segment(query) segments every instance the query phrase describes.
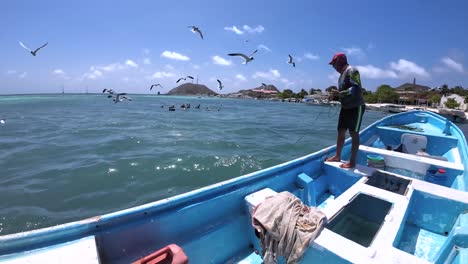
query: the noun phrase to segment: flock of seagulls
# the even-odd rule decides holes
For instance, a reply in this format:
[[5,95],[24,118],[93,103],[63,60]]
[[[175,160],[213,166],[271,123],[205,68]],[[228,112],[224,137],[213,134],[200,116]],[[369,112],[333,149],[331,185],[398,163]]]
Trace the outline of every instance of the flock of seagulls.
[[132,101],[132,98],[128,97],[126,93],[117,93],[111,89],[103,89],[102,93],[108,93],[108,98],[112,98],[112,99],[114,102],[115,103],[121,102],[126,100],[131,101]]
[[[132,99],[125,94],[127,93],[117,93],[110,89],[104,89],[101,93],[108,93],[107,97],[112,99],[115,103],[127,100],[131,101]],[[248,56],[242,53],[232,53],[226,54],[230,56],[235,56],[242,57],[245,61],[241,64],[246,64],[254,60],[253,55],[259,50],[255,50]],[[18,41],[21,46],[32,54],[32,56],[36,56],[38,51],[48,45],[48,42],[37,48],[33,50],[29,48],[20,41]],[[202,40],[204,39],[203,34],[200,28],[196,26],[188,26],[192,32],[198,34]],[[295,67],[295,63],[292,56],[288,53],[288,59],[287,63]],[[189,75],[188,76],[180,78],[175,82],[178,83],[182,80],[186,81],[187,78],[193,80],[195,78]],[[221,81],[217,78],[218,85],[218,89],[221,91],[224,87]],[[150,92],[154,88],[158,86],[163,87],[160,83],[156,84],[152,84],[150,87]],[[0,119],[0,125],[5,123],[4,119]],[[261,84],[264,89],[267,85],[264,83]],[[246,39],[245,42],[249,42]]]

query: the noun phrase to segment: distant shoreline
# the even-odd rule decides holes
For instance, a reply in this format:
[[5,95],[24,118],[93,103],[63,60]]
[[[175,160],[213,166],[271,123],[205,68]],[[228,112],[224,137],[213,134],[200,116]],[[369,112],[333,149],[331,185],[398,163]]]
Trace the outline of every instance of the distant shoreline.
[[[424,106],[412,105],[403,105],[401,106],[405,106],[406,109],[412,110],[422,108],[423,110],[439,113],[439,109],[437,108],[433,108]],[[367,106],[372,106],[370,107],[378,108],[384,105],[387,105],[387,103],[383,103],[371,104],[366,103]],[[467,120],[468,120],[468,113],[464,111],[463,111]],[[463,110],[459,110],[457,111],[461,111]],[[458,109],[453,109],[456,110]]]

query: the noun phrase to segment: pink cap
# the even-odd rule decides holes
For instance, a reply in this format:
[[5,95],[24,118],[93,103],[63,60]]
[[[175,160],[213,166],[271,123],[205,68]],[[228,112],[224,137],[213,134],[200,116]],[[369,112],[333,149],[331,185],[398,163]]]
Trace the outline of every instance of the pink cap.
[[346,54],[342,52],[337,52],[333,57],[331,61],[329,63],[330,65],[334,64],[335,61],[339,58],[344,58],[345,60],[346,61],[347,61]]

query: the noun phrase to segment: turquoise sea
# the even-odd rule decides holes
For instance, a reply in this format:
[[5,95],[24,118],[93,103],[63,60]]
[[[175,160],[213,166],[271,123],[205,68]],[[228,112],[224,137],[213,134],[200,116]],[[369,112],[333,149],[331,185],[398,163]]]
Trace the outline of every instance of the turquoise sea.
[[[157,96],[153,95],[131,95],[133,101],[114,103],[103,94],[84,95],[34,95],[0,96],[0,118],[6,121],[0,127],[0,235],[40,228],[107,213],[154,201],[252,172],[312,153],[335,143],[338,108],[315,106],[298,103],[237,99]],[[381,112],[367,111],[364,116],[362,129],[385,115]],[[191,108],[185,111],[179,107],[183,104],[190,104]],[[176,105],[176,112],[168,111],[168,105]],[[193,108],[200,103],[200,110]]]

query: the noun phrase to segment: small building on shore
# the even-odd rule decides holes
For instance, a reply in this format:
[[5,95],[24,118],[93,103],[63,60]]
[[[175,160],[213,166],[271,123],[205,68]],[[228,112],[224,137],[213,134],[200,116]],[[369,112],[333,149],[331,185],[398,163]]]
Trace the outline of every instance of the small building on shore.
[[432,90],[431,89],[430,87],[416,84],[416,80],[414,78],[413,83],[406,83],[396,88],[395,87],[395,92],[398,93],[399,97],[399,104],[408,105],[428,105],[429,98],[427,98],[428,91]]

